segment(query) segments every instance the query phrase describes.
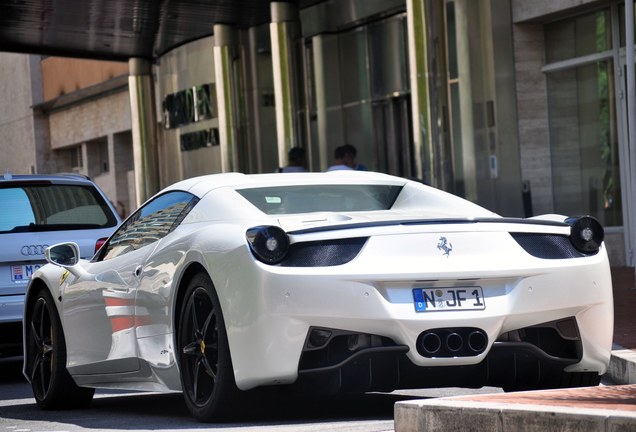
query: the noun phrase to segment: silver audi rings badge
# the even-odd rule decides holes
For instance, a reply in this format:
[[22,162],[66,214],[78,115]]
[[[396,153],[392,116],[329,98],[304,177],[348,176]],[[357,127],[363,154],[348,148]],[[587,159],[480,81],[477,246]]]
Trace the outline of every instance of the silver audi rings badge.
[[25,256],[29,256],[42,255],[44,254],[45,249],[49,247],[49,245],[24,245],[21,249],[21,254]]

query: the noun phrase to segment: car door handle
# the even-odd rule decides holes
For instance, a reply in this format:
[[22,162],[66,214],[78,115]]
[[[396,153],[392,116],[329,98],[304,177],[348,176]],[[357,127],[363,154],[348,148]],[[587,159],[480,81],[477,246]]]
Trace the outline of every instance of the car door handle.
[[142,272],[142,266],[140,265],[135,268],[134,273],[135,277],[140,277],[140,276]]

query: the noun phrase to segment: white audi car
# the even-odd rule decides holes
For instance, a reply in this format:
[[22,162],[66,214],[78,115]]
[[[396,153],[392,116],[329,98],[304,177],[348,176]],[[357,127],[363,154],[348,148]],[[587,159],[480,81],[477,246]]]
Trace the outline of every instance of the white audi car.
[[205,176],[181,181],[158,193],[125,221],[91,260],[82,260],[74,243],[58,244],[47,249],[48,264],[33,274],[27,293],[24,330],[25,356],[24,373],[31,383],[38,406],[48,409],[89,404],[95,388],[183,392],[187,406],[198,420],[209,421],[227,416],[249,389],[272,385],[319,393],[387,391],[404,388],[497,386],[509,390],[597,385],[609,362],[613,328],[612,286],[602,227],[594,218],[551,215],[522,219],[501,217],[468,201],[413,181],[377,173],[336,171],[323,173],[245,175],[236,173]]

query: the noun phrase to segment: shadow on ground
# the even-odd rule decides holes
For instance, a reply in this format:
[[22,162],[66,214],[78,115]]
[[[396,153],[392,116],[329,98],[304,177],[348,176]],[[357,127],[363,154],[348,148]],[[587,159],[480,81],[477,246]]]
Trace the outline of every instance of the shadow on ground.
[[224,423],[215,425],[198,423],[191,416],[186,407],[181,394],[177,393],[168,394],[123,392],[98,390],[89,408],[78,410],[44,411],[37,407],[32,397],[30,386],[23,377],[21,370],[22,358],[0,359],[0,416],[5,424],[10,426],[11,420],[35,422],[42,421],[44,427],[51,427],[51,421],[67,428],[130,430],[143,429],[165,430],[172,429],[208,429],[212,427],[239,428],[251,425],[260,426],[285,425],[362,420],[392,420],[395,401],[415,398],[410,396],[389,394],[372,394],[344,397],[308,397],[275,389],[268,389],[255,392],[245,401],[240,403],[236,415]]

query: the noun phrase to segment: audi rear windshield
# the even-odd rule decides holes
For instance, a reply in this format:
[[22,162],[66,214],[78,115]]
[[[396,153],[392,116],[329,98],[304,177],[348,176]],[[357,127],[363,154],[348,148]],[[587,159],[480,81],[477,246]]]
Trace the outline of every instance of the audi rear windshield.
[[26,184],[0,186],[0,233],[88,229],[104,228],[116,226],[117,222],[110,208],[96,189],[90,186],[61,184]]
[[289,214],[315,212],[347,212],[385,210],[391,208],[403,186],[387,185],[364,185],[349,184],[345,185],[301,185],[254,188],[236,190],[243,197],[266,214]]

